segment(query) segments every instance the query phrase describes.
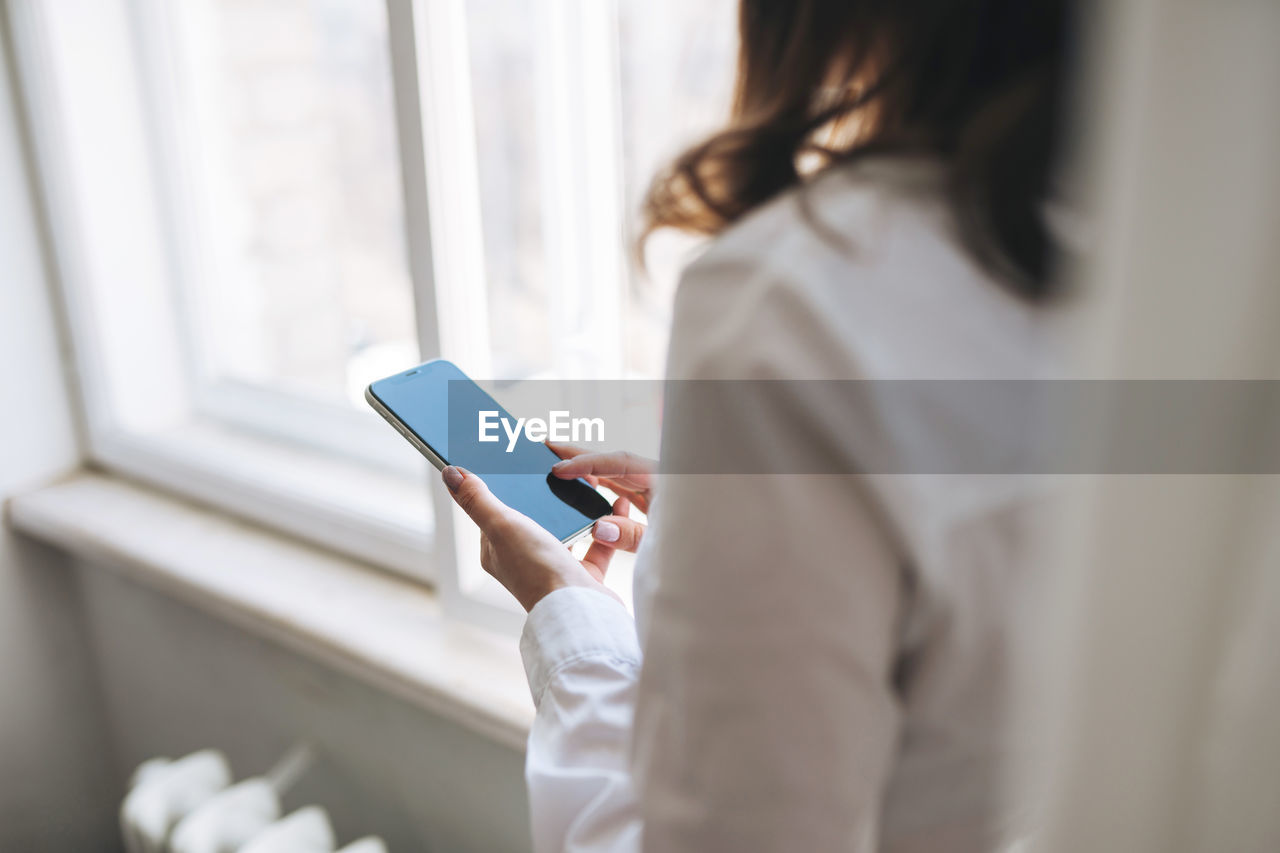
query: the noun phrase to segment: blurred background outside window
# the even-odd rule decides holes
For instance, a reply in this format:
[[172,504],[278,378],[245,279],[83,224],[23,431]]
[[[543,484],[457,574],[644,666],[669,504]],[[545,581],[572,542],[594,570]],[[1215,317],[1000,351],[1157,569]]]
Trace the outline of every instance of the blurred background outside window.
[[[173,7],[170,24],[178,70],[172,91],[194,118],[177,139],[184,171],[178,178],[179,223],[192,250],[191,280],[178,281],[199,382],[250,386],[364,412],[364,385],[436,352],[419,351],[409,266],[387,8],[382,0],[200,0]],[[470,93],[491,368],[495,379],[600,375],[599,364],[616,366],[609,376],[657,376],[661,371],[671,293],[688,243],[669,237],[656,241],[643,269],[633,250],[639,204],[653,172],[684,145],[712,128],[726,114],[734,50],[733,2],[510,0],[471,0],[463,4]],[[556,218],[580,220],[591,197],[614,203],[614,232],[594,241]],[[556,158],[586,144],[599,165],[588,176],[560,175]],[[572,256],[597,251],[602,242],[614,254],[603,265],[616,273],[601,280],[579,280],[583,271],[603,268]],[[583,303],[599,298],[616,307],[617,321],[600,327]],[[580,74],[590,96],[564,98],[551,87],[577,84],[564,73]],[[548,50],[565,51],[581,60],[567,69]],[[602,174],[615,176],[614,186],[582,186]],[[424,133],[455,133],[457,128],[427,128]],[[432,210],[432,218],[449,218],[450,210]]]

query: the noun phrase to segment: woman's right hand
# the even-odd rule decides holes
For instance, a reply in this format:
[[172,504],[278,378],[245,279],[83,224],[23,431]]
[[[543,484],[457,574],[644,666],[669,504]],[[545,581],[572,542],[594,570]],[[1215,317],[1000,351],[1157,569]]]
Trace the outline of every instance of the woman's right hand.
[[552,472],[561,479],[583,478],[594,486],[603,485],[620,497],[613,507],[613,514],[598,519],[593,527],[592,536],[595,542],[617,549],[634,553],[642,541],[645,525],[629,518],[628,512],[631,505],[648,514],[654,496],[656,465],[655,461],[627,452],[590,452],[575,446],[548,442],[547,446],[562,459],[552,467]]

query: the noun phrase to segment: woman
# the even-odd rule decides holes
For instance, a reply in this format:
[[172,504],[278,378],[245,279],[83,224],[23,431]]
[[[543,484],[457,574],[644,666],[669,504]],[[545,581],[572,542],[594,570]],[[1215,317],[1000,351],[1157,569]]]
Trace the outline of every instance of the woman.
[[[734,435],[738,458],[787,462],[659,480],[641,460],[623,455],[565,454],[558,475],[594,477],[622,496],[581,563],[533,523],[496,501],[475,474],[447,467],[443,481],[483,531],[483,564],[530,612],[520,645],[537,708],[526,764],[537,850],[824,850],[965,851],[999,847],[1009,818],[997,775],[1009,739],[1005,711],[1011,649],[1019,642],[1016,599],[1027,570],[1019,542],[1033,498],[1015,477],[939,476],[919,459],[921,443],[974,431],[960,395],[886,411],[879,393],[850,401],[789,394],[753,395]],[[683,155],[652,190],[647,206],[652,228],[672,226],[716,236],[683,277],[676,302],[667,376],[673,379],[752,380],[978,379],[1042,376],[1054,370],[1046,339],[1052,248],[1046,225],[1069,4],[1064,0],[742,0],[739,78],[731,127]],[[611,553],[644,540],[636,576],[636,623],[601,584]],[[663,458],[697,459],[706,437],[696,420],[673,406],[664,425]],[[822,465],[787,468],[797,447],[813,449]],[[631,504],[652,513],[648,532],[626,517]],[[1002,442],[984,427],[976,442]]]

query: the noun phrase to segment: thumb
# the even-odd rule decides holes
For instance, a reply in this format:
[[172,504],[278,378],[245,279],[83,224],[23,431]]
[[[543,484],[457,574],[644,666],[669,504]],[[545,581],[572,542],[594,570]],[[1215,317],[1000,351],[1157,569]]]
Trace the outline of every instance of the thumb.
[[592,537],[595,542],[603,544],[615,549],[634,553],[639,547],[645,532],[645,526],[639,522],[625,517],[625,515],[611,515],[597,519],[593,527]]
[[447,466],[441,471],[443,481],[457,504],[483,531],[505,514],[507,507],[494,496],[480,477],[464,469],[454,466]]

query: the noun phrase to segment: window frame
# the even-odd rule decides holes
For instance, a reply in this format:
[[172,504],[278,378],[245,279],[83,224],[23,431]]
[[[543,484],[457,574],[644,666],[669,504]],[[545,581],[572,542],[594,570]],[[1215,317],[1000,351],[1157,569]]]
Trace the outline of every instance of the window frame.
[[[440,542],[423,462],[415,471],[378,453],[334,455],[334,444],[363,447],[362,437],[385,434],[374,423],[327,413],[334,428],[300,432],[294,423],[317,423],[315,403],[247,386],[199,389],[184,366],[193,359],[181,339],[177,295],[182,268],[180,239],[164,226],[167,188],[160,185],[166,163],[154,166],[146,159],[160,149],[147,101],[157,96],[146,83],[138,31],[156,0],[121,0],[61,5],[20,0],[8,6],[10,36],[56,280],[56,296],[65,319],[67,366],[73,380],[89,463],[417,580],[435,584],[441,575]],[[428,228],[408,226],[408,256],[418,302],[416,325],[424,352],[436,347],[435,316],[430,299],[432,255]],[[126,365],[111,340],[121,318],[102,316],[102,292],[127,278],[133,330],[148,338],[150,363]],[[154,407],[185,412],[180,430],[148,436],[122,418],[121,396],[143,410]],[[99,57],[110,57],[113,72],[90,82],[91,72],[65,62],[76,34],[92,28]],[[95,93],[110,101],[117,120],[85,135],[70,111]],[[400,145],[415,131],[406,126],[403,55],[391,54]],[[130,212],[144,211],[138,222],[114,223],[110,189],[130,188]],[[101,245],[123,237],[118,256],[141,268],[105,268]],[[412,174],[405,176],[406,217],[426,218],[423,193],[409,190]],[[91,149],[98,146],[129,155],[105,169]],[[412,2],[388,0],[388,14],[403,14]],[[105,188],[88,179],[107,171],[119,171]],[[257,420],[226,415],[234,409],[257,410]],[[416,160],[406,148],[401,157],[407,168]],[[254,403],[271,396],[271,407]]]
[[[186,75],[189,68],[176,57],[188,50],[182,36],[192,25],[192,4],[177,5],[160,0],[126,0],[133,26],[140,75],[138,85],[146,101],[151,145],[161,165],[156,171],[156,185],[167,224],[164,243],[170,248],[178,326],[185,331],[183,361],[193,412],[214,422],[234,425],[258,434],[373,465],[390,472],[404,472],[403,448],[388,441],[384,426],[360,412],[346,410],[297,393],[215,375],[210,355],[204,351],[195,320],[196,312],[188,290],[209,288],[206,258],[213,253],[201,236],[207,228],[208,189],[193,177],[201,151],[197,132],[199,108],[183,95],[195,89]],[[395,82],[388,49],[388,71]]]
[[[160,0],[104,0],[67,5],[18,0],[8,5],[13,48],[67,333],[66,350],[76,380],[89,463],[436,586],[450,615],[508,632],[521,624],[514,603],[479,569],[477,536],[427,475],[405,476],[401,453],[376,449],[391,433],[365,418],[318,411],[316,402],[239,382],[201,383],[199,355],[181,333],[181,286],[195,271],[189,238],[178,225],[182,147],[159,119],[161,108],[180,108],[182,93],[154,72],[169,8]],[[466,7],[463,0],[384,0],[404,212],[406,261],[413,290],[416,334],[423,359],[446,355],[474,377],[490,377],[492,365]],[[539,157],[554,301],[573,301],[580,326],[607,330],[615,351],[574,362],[572,340],[557,341],[556,372],[571,377],[622,375],[622,289],[593,286],[602,276],[625,283],[615,7],[611,2],[538,0],[541,34],[536,55],[540,84]],[[111,335],[96,300],[113,276],[140,290],[130,322],[154,338],[150,362],[125,371],[113,357]],[[133,386],[123,395],[143,411],[153,405],[185,412],[182,429],[156,438],[122,421],[118,379],[166,364],[168,373],[142,396]],[[104,137],[123,157],[113,188],[129,186],[139,221],[112,222],[110,188],[92,186],[93,151]],[[85,87],[112,103],[114,120],[91,142],[77,129],[72,104]],[[68,59],[66,37],[90,28],[93,19],[94,51],[111,59],[100,81]],[[108,272],[93,247],[123,234],[119,256],[146,269]],[[289,465],[308,469],[310,480],[293,481]],[[583,73],[593,62],[611,74]],[[412,524],[414,507],[427,516]]]

